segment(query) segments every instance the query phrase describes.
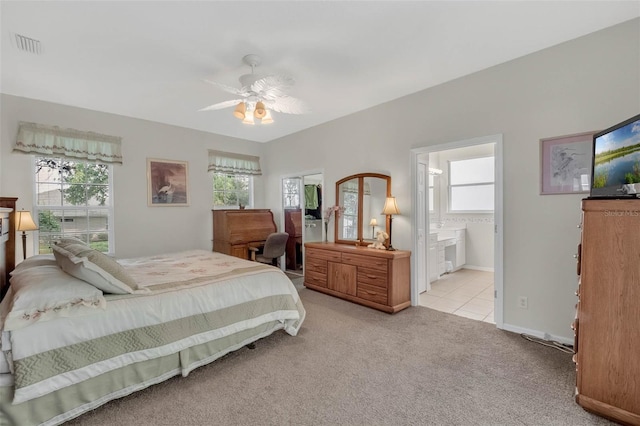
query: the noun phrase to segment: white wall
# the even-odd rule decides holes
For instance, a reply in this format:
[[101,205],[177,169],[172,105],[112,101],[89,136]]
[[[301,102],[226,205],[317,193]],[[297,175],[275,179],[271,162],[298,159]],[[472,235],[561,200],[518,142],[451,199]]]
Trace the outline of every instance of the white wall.
[[[539,142],[541,138],[578,133],[608,127],[640,112],[640,18],[601,31],[379,106],[269,143],[266,159],[265,188],[278,188],[279,176],[298,170],[324,168],[326,205],[335,199],[335,181],[350,174],[364,172],[379,172],[391,175],[393,192],[404,215],[394,217],[393,244],[397,249],[410,249],[412,238],[409,215],[411,210],[410,149],[496,134],[504,135],[504,324],[512,329],[534,330],[572,339],[569,327],[574,315],[576,276],[573,254],[576,250],[581,195],[539,196]],[[267,206],[276,210],[281,203],[276,190],[265,193]],[[529,309],[525,310],[517,308],[517,296],[528,296]]]
[[[212,246],[212,189],[211,176],[207,171],[208,149],[214,149],[262,156],[263,144],[121,116],[6,95],[0,97],[2,105],[0,144],[0,194],[19,198],[17,204],[19,209],[32,210],[33,200],[32,156],[12,152],[20,120],[106,134],[122,137],[123,165],[114,165],[115,251],[116,257],[133,257],[196,248],[211,250]],[[186,207],[147,207],[147,192],[146,161],[147,157],[184,161],[188,161],[190,206]],[[261,178],[256,178],[256,205],[261,206],[264,202]],[[33,253],[33,233],[28,234],[28,256]],[[22,259],[22,245],[17,243],[17,262]]]

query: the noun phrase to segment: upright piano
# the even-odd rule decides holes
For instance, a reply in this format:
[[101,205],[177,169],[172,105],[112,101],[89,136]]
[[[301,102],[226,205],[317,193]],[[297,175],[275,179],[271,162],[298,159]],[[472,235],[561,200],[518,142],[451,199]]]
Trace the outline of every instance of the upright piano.
[[263,245],[269,235],[277,231],[272,212],[268,209],[247,209],[235,210],[213,210],[213,251],[219,252],[244,259],[249,259],[249,247],[259,247]]
[[301,209],[285,209],[285,230],[289,235],[286,247],[286,261],[287,269],[296,270],[302,265],[302,257],[301,253],[302,243],[302,214]]

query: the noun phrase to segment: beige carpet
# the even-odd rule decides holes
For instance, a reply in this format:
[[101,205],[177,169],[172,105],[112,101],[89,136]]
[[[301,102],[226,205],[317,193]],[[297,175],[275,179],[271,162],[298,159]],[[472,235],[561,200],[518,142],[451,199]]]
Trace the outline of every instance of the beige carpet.
[[586,412],[574,402],[575,371],[570,355],[526,340],[515,334],[498,330],[492,325],[421,307],[412,307],[393,316],[299,287],[307,313],[307,318],[297,338],[278,332],[258,342],[255,350],[244,348],[213,363],[195,370],[186,378],[179,377],[107,404],[68,423],[75,425],[606,425],[611,423]]

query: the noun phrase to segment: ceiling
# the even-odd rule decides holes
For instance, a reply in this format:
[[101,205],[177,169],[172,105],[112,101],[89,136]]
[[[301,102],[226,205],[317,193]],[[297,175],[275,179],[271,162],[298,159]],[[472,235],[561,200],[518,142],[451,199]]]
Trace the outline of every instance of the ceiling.
[[[260,142],[266,142],[428,88],[639,16],[640,1],[303,1],[190,1],[43,1],[1,1],[1,72],[0,89],[3,93],[138,118]],[[306,102],[312,111],[304,115],[274,114],[275,124],[248,126],[232,116],[233,109],[199,112],[205,106],[235,98],[203,80],[208,79],[239,88],[238,76],[251,71],[241,60],[248,53],[259,54],[263,60],[256,73],[285,73],[297,81],[289,94]],[[16,48],[15,33],[41,41],[41,54],[24,53]]]

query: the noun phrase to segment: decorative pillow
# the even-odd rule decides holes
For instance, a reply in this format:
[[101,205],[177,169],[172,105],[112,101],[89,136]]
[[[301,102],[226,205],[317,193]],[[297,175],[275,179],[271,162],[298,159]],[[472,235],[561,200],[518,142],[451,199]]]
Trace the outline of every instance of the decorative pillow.
[[40,255],[35,255],[28,258],[19,263],[10,274],[12,276],[20,271],[33,267],[45,265],[56,265],[56,261],[53,254],[38,254]]
[[4,330],[14,330],[25,327],[39,321],[47,321],[62,317],[97,313],[99,309],[105,309],[106,301],[101,291],[95,287],[64,272],[56,265],[43,265],[26,269],[11,277],[11,291],[7,296],[11,298],[4,325]]
[[72,237],[64,237],[55,241],[55,245],[64,246],[71,244],[81,244],[87,246],[88,246],[86,243],[78,238]]
[[148,292],[148,289],[139,289],[135,281],[129,275],[122,266],[113,259],[106,255],[83,244],[70,244],[63,246],[57,245],[53,246],[54,255],[58,265],[62,270],[75,277],[91,284],[106,293],[117,294],[122,294]]

